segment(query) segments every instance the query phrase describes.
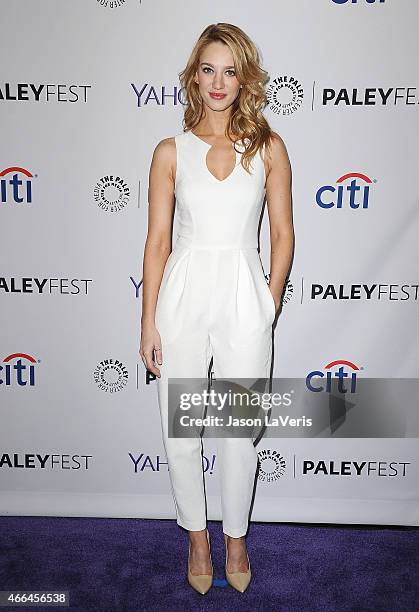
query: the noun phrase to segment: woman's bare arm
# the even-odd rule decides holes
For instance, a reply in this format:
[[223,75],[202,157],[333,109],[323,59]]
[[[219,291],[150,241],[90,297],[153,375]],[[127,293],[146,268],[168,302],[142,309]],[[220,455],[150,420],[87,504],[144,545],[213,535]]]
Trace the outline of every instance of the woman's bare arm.
[[[162,364],[162,356],[160,336],[155,326],[155,312],[158,294],[166,261],[171,251],[172,226],[174,207],[174,188],[176,168],[176,146],[174,138],[167,138],[159,142],[154,151],[150,168],[149,178],[148,199],[149,204],[148,213],[148,228],[144,251],[143,264],[143,291],[141,325],[141,337],[140,354],[147,369],[159,377],[161,372],[154,364],[154,350],[157,363]],[[161,347],[155,351],[155,346]]]
[[290,163],[286,147],[281,137],[274,132],[274,136],[271,140],[271,153],[267,158],[269,167],[266,184],[266,193],[270,227],[271,258],[270,263],[270,282],[269,287],[273,296],[277,309],[280,307],[283,291],[293,253],[294,241],[294,232],[292,216],[292,183]]

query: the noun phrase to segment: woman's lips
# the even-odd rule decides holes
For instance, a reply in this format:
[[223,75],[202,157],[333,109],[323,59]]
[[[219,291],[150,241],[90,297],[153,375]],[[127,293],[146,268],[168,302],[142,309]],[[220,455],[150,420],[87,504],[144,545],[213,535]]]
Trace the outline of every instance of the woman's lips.
[[210,97],[211,97],[218,100],[225,98],[227,94],[217,93],[213,93],[211,92],[209,93]]

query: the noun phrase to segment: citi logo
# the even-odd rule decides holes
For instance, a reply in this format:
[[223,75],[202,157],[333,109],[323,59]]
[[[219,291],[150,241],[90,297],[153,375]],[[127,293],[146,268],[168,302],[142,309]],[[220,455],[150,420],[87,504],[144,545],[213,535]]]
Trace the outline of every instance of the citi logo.
[[324,185],[317,190],[316,197],[316,204],[321,208],[326,209],[335,208],[339,209],[343,208],[358,209],[358,208],[367,209],[369,205],[370,185],[377,182],[376,179],[373,180],[363,173],[353,172],[342,175],[336,181],[336,185]]
[[[321,392],[325,391],[329,393],[336,392],[344,394],[348,392],[348,384],[350,393],[354,393],[356,389],[357,373],[362,369],[355,364],[347,360],[335,360],[324,366],[324,370],[313,371],[308,374],[306,378],[306,385],[309,390],[313,392]],[[337,389],[334,388],[333,382],[337,380]]]
[[0,172],[0,203],[4,203],[11,202],[17,204],[28,204],[32,203],[32,180],[34,176],[31,172],[23,168],[15,166],[17,167],[8,167]]
[[0,385],[13,386],[11,385],[26,386],[35,386],[35,364],[39,363],[35,358],[27,354],[21,353],[14,353],[4,358],[2,363],[0,365]]

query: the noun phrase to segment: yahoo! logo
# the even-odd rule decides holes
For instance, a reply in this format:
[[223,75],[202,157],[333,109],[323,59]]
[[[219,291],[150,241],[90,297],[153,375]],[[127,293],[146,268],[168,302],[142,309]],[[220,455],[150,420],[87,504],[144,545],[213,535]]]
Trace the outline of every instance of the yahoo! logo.
[[137,98],[137,107],[147,106],[151,104],[155,106],[165,106],[169,103],[174,106],[178,106],[178,103],[185,104],[186,102],[181,99],[181,95],[182,89],[174,85],[167,88],[163,85],[158,88],[150,84],[146,83],[137,87],[134,83],[130,83],[133,89]]
[[[163,465],[164,466],[168,466],[168,462],[159,455],[153,457],[144,453],[136,454],[129,452],[129,456],[134,466],[134,473],[136,474],[149,471],[154,472],[160,472]],[[202,465],[203,471],[213,474],[216,459],[216,455],[213,453],[211,457],[202,456]]]
[[[35,176],[29,171],[20,167],[9,167],[0,172],[0,203],[4,203],[11,201],[17,204],[26,203],[32,203],[32,183],[31,179]],[[19,178],[19,175],[23,175],[23,178]]]
[[[0,364],[0,372],[2,375],[0,378],[0,385],[10,386],[14,384],[21,386],[35,386],[35,365],[37,361],[35,358],[27,354],[21,353],[15,353],[8,356],[3,359],[3,364]],[[29,364],[23,363],[22,360],[29,362]]]
[[[344,385],[344,381],[350,382],[350,393],[355,393],[357,374],[360,370],[360,368],[350,361],[344,360],[336,360],[327,364],[324,368],[325,371],[313,371],[308,374],[306,378],[306,385],[309,390],[313,392],[320,392],[325,391],[329,393],[332,392],[332,383],[334,379],[338,378],[338,384],[337,391],[340,393],[347,393],[348,389]],[[325,385],[319,384],[319,381],[327,383]],[[348,368],[351,369],[349,373],[344,370]]]
[[[319,188],[316,194],[316,202],[319,207],[326,209],[343,207],[344,201],[351,209],[357,209],[360,207],[364,209],[368,208],[370,185],[377,180],[371,179],[363,173],[352,172],[341,176],[336,181],[337,187],[333,185],[325,185]],[[365,184],[361,185],[357,185],[357,179],[360,179]],[[349,180],[351,181],[347,184],[342,184]],[[359,191],[360,198],[356,197]]]

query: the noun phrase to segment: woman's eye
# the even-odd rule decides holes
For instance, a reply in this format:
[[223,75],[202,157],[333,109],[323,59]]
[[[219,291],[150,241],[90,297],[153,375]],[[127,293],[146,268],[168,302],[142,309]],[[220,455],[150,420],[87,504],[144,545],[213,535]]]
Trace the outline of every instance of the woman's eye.
[[[208,72],[212,72],[212,68],[208,66],[205,66],[201,68],[206,75]],[[235,76],[235,70],[230,69],[225,72],[230,76]]]

